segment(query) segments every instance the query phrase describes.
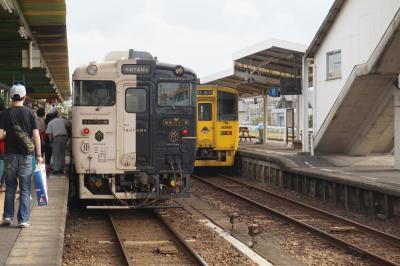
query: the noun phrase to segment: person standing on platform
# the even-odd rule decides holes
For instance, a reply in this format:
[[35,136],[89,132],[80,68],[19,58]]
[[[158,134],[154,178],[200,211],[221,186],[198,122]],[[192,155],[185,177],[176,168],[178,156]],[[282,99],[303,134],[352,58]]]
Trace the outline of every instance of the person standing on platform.
[[50,121],[47,127],[46,133],[48,134],[49,139],[52,143],[52,164],[53,174],[57,175],[64,174],[65,159],[66,147],[68,139],[67,131],[66,126],[66,121],[60,117],[57,117]]
[[43,108],[38,108],[36,112],[37,116],[38,128],[40,135],[41,142],[41,146],[42,156],[44,156],[44,158],[46,158],[45,149],[46,128],[45,119],[44,120],[45,115],[45,109]]
[[5,195],[3,219],[2,225],[7,226],[11,224],[14,216],[14,207],[16,192],[18,184],[20,189],[20,200],[17,218],[21,228],[25,228],[29,227],[30,208],[31,182],[31,178],[33,171],[32,163],[33,159],[33,151],[31,154],[26,145],[20,143],[33,140],[35,146],[37,163],[42,163],[40,139],[36,117],[32,110],[23,106],[26,94],[25,86],[18,84],[11,87],[10,94],[12,101],[12,107],[1,114],[0,123],[0,139],[5,139],[5,163],[6,169],[5,174],[6,191]]
[[[5,171],[4,156],[5,148],[4,139],[3,139],[1,140],[0,141],[0,192],[4,192],[5,190]],[[0,100],[0,113],[2,113],[4,111],[5,107],[4,101],[1,97]]]
[[[51,160],[52,154],[52,150],[51,143],[47,134],[45,136],[45,158],[46,170],[49,171],[50,169]],[[45,122],[46,128],[50,121],[57,117],[57,111],[56,107],[53,106],[45,118]]]

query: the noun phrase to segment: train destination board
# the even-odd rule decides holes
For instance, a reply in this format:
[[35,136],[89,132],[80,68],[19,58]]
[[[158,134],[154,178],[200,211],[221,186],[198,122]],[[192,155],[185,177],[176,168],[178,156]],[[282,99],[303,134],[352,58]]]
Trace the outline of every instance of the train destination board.
[[151,73],[151,69],[150,65],[137,64],[125,64],[121,66],[121,71],[123,74],[134,75],[144,75],[149,74]]
[[188,126],[189,124],[189,120],[183,120],[179,119],[181,120],[171,119],[164,119],[163,121],[163,125],[166,126]]
[[109,120],[107,119],[83,119],[82,122],[83,125],[107,125],[109,124]]

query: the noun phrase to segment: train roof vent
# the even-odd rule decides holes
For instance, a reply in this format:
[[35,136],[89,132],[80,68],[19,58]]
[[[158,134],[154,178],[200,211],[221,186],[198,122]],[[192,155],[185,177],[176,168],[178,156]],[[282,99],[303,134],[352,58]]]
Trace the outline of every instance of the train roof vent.
[[114,61],[128,59],[135,59],[150,60],[154,60],[151,54],[147,52],[141,51],[135,51],[132,49],[128,50],[130,51],[113,51],[107,54],[105,57],[104,61]]

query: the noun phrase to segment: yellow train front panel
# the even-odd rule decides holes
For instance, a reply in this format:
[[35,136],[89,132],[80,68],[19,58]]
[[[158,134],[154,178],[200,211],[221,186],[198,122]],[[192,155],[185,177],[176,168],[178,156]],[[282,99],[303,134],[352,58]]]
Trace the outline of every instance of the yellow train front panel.
[[232,166],[234,163],[234,158],[238,145],[239,124],[238,123],[238,94],[236,90],[230,88],[213,86],[199,86],[197,92],[197,149],[195,167],[224,166]]

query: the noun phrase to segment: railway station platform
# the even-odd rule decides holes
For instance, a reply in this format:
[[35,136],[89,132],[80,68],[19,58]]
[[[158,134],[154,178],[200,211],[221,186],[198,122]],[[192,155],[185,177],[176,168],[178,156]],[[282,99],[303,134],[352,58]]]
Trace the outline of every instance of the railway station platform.
[[[0,265],[61,265],[62,261],[63,250],[64,234],[67,210],[68,190],[68,178],[65,176],[56,176],[50,175],[48,179],[48,186],[49,204],[46,206],[37,206],[36,202],[35,193],[32,193],[31,207],[30,228],[21,229],[17,226],[16,217],[11,226],[0,226]],[[0,195],[0,213],[3,214],[4,196],[4,191]],[[34,185],[32,181],[32,187],[34,190]]]
[[238,169],[241,175],[247,177],[252,177],[261,182],[276,185],[287,190],[295,191],[320,200],[330,202],[350,210],[361,211],[382,217],[389,218],[395,216],[400,218],[400,171],[394,168],[394,157],[390,155],[356,156],[334,155],[320,155],[312,156],[293,149],[283,143],[270,141],[268,144],[240,143],[238,151]]

